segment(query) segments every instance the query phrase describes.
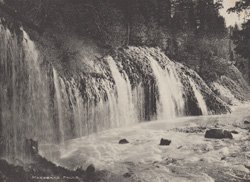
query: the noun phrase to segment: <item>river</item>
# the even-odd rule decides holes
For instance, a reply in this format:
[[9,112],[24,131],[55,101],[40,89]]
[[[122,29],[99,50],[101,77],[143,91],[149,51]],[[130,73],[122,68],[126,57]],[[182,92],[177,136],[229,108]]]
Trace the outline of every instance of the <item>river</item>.
[[[133,181],[158,182],[173,181],[184,182],[218,181],[222,182],[235,181],[247,181],[249,178],[250,154],[250,139],[248,130],[250,127],[242,122],[249,117],[250,104],[234,107],[232,113],[223,115],[198,116],[194,117],[185,117],[173,119],[167,121],[163,120],[147,122],[124,128],[112,129],[88,136],[75,139],[65,142],[65,151],[60,155],[61,146],[40,146],[40,152],[45,156],[57,164],[71,169],[75,169],[80,166],[86,168],[89,164],[93,164],[98,170],[107,170],[121,177],[120,181]],[[233,139],[205,139],[204,134],[205,130],[211,128],[219,128],[226,129],[230,131],[235,130],[239,134],[233,134]],[[172,140],[170,146],[159,146],[161,137]],[[128,140],[129,144],[118,144],[119,140],[124,138]]]

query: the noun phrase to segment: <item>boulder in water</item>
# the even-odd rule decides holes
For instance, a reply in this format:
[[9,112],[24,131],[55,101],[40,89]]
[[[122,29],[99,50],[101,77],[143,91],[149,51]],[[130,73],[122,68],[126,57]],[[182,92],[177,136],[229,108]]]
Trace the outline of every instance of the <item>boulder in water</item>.
[[123,177],[128,178],[129,178],[131,177],[131,173],[125,173],[123,176]]
[[244,124],[250,124],[250,121],[246,120],[245,119]]
[[227,138],[232,139],[233,137],[230,131],[219,129],[209,129],[211,130],[207,130],[205,134],[205,138],[211,138],[220,139]]
[[87,174],[91,174],[95,172],[95,168],[93,164],[91,164],[87,167],[86,172]]
[[130,143],[125,139],[121,139],[119,142],[119,144],[125,144]]
[[171,140],[161,138],[160,145],[170,145],[171,141]]

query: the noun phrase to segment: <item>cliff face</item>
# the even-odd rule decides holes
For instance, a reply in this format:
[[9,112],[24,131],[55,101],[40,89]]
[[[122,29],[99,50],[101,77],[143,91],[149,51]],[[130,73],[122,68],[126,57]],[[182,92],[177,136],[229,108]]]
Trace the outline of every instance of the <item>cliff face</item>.
[[[154,59],[158,62],[162,69],[169,71],[169,69],[174,69],[179,80],[182,85],[183,93],[184,100],[186,101],[186,115],[192,115],[201,114],[201,111],[191,102],[196,102],[194,91],[192,87],[192,81],[201,93],[207,105],[209,111],[213,113],[222,113],[226,111],[225,103],[222,100],[218,99],[214,93],[206,84],[196,72],[179,63],[171,61],[165,54],[158,49],[153,48],[141,47],[129,47],[128,49],[118,50],[116,55],[114,57],[117,61],[123,63],[123,68],[127,71],[130,76],[132,83],[139,83],[137,82],[147,83],[148,78],[153,78],[155,77],[150,64],[150,60]],[[157,95],[157,92],[153,94]],[[190,83],[190,79],[192,80]]]
[[[69,62],[47,62],[47,57],[53,58],[54,54],[43,56],[41,45],[37,46],[23,29],[18,35],[1,25],[1,61],[1,115],[2,137],[5,155],[10,158],[21,155],[22,147],[24,138],[32,138],[42,143],[63,143],[69,139],[116,127],[120,127],[148,120],[161,119],[171,119],[180,116],[227,112],[229,109],[223,101],[218,98],[195,72],[180,64],[172,61],[157,48],[139,47],[131,47],[119,49],[102,58],[91,60],[81,60],[81,53],[71,57]],[[77,71],[73,69],[66,72],[62,69],[66,65],[74,64],[74,60],[79,63],[84,63]],[[72,66],[76,68],[77,64]]]
[[243,102],[249,101],[249,86],[248,84],[243,77],[241,72],[233,65],[230,65],[224,69],[224,74],[211,83],[209,84],[212,90],[223,100],[228,104],[231,105],[236,105]]

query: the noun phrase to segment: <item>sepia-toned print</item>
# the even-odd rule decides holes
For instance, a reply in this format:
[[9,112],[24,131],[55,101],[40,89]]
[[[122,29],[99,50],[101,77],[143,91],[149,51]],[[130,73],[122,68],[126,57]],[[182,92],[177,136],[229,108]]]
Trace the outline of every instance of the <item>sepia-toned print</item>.
[[0,0],[0,182],[66,182],[70,181],[79,182],[250,182],[250,53],[250,0]]

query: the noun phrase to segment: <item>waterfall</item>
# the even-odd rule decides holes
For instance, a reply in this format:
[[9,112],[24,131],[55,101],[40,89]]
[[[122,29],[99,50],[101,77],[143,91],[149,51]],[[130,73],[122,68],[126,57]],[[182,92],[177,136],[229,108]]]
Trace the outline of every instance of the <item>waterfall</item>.
[[207,115],[208,113],[206,104],[202,95],[198,89],[197,88],[195,83],[192,78],[188,77],[189,81],[193,91],[198,103],[199,108],[201,109],[202,115]]
[[[184,115],[185,107],[185,101],[183,97],[187,91],[182,84],[183,79],[178,68],[178,65],[167,58],[152,51],[150,55],[145,53],[151,50],[141,48],[145,59],[136,59],[132,61],[114,60],[111,56],[106,57],[104,61],[98,65],[93,65],[92,71],[86,73],[72,76],[65,76],[60,69],[55,69],[52,63],[45,62],[36,47],[35,43],[31,40],[26,32],[22,30],[23,36],[19,37],[7,29],[0,25],[0,90],[0,134],[3,139],[3,156],[10,160],[19,158],[26,162],[25,153],[25,139],[32,139],[39,142],[40,151],[45,157],[54,155],[46,153],[46,147],[56,144],[63,146],[70,139],[117,127],[129,126],[138,122],[155,119],[156,114],[159,119],[169,119]],[[206,104],[194,81],[189,77],[189,81],[203,115],[207,114]],[[157,56],[161,56],[162,61],[156,60],[151,56],[153,53]],[[20,43],[20,37],[24,38]],[[136,55],[141,53],[135,51]]]
[[135,118],[134,107],[132,101],[132,91],[130,82],[126,73],[124,72],[123,71],[124,77],[122,75],[119,71],[117,66],[115,62],[112,57],[108,57],[107,60],[110,67],[111,73],[115,82],[116,85],[117,97],[118,114],[120,125],[127,125],[135,122]]
[[9,160],[12,160],[18,157],[23,160],[27,160],[24,154],[25,148],[23,148],[26,139],[32,138],[35,140],[40,140],[44,142],[49,142],[54,139],[51,136],[53,132],[52,130],[53,126],[51,121],[52,117],[50,113],[50,98],[49,85],[47,77],[40,68],[40,63],[39,54],[35,46],[34,42],[32,42],[26,32],[22,30],[23,39],[21,42],[15,34],[11,34],[9,30],[0,25],[0,44],[1,50],[0,57],[1,61],[0,70],[0,80],[1,84],[0,99],[0,105],[1,109],[0,120],[2,128],[1,133],[4,151],[2,151],[3,155]]
[[72,78],[71,82],[67,82],[67,84],[69,88],[69,97],[73,110],[74,119],[75,131],[75,136],[80,137],[84,135],[83,131],[83,127],[85,126],[81,126],[85,123],[82,123],[83,119],[84,115],[83,117],[82,111],[84,110],[83,101],[81,94],[78,88],[77,88],[75,80]]
[[145,119],[145,93],[144,88],[141,82],[132,92],[133,92],[133,100],[134,106],[136,113],[136,117],[138,121],[144,121]]
[[162,69],[160,65],[150,56],[148,58],[150,61],[151,66],[157,83],[159,95],[157,115],[159,120],[160,119],[169,119],[174,118],[179,115],[182,115],[184,110],[184,100],[182,96],[183,95],[182,91],[182,87],[179,79],[176,73],[176,72],[175,68],[170,65],[166,65],[167,69],[167,70]]
[[112,89],[110,88],[105,84],[104,83],[104,87],[106,91],[108,99],[109,114],[110,122],[110,126],[111,128],[118,127],[120,125],[119,122],[119,115],[118,106],[115,95]]
[[64,126],[63,119],[62,102],[61,91],[59,83],[59,79],[56,71],[53,67],[53,79],[55,88],[55,92],[57,104],[58,120],[59,129],[61,137],[61,141],[64,146],[65,135],[64,134]]

